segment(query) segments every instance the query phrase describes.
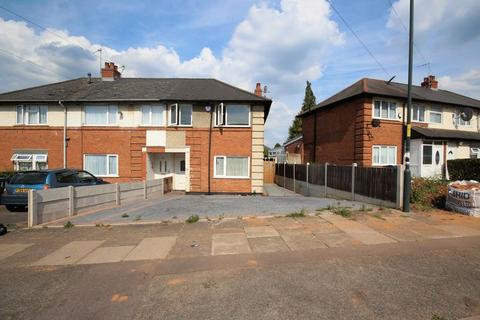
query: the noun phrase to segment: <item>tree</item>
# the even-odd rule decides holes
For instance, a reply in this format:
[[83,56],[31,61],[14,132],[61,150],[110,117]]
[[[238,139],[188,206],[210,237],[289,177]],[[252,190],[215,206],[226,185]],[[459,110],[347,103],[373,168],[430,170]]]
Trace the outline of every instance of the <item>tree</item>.
[[[304,100],[300,111],[299,114],[303,112],[307,111],[313,108],[316,104],[316,98],[311,88],[311,82],[307,81],[305,92]],[[289,127],[288,138],[289,139],[291,139],[301,134],[302,134],[302,119],[298,117],[295,117],[295,118],[292,123],[293,124]]]
[[277,142],[274,146],[274,148],[281,147],[281,144]]

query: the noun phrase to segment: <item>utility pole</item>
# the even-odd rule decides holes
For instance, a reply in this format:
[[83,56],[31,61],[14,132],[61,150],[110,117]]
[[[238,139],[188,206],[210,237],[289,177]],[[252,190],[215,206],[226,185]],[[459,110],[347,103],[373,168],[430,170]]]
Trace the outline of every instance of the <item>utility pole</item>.
[[410,151],[411,129],[411,121],[412,99],[412,80],[413,58],[413,49],[414,27],[414,0],[410,0],[409,34],[409,43],[408,80],[407,103],[407,117],[405,141],[405,149],[404,162],[405,166],[404,177],[403,204],[403,211],[408,213],[410,210],[411,177],[410,164]]

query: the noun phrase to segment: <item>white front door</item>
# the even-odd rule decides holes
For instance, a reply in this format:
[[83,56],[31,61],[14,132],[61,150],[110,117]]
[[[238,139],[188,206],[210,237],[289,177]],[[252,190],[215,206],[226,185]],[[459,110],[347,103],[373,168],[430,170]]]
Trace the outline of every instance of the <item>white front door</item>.
[[175,158],[174,162],[175,170],[174,168],[173,189],[176,190],[185,190],[186,188],[186,175],[185,173],[186,169],[185,154],[175,154],[174,158]]
[[437,177],[442,176],[443,172],[442,171],[444,163],[444,159],[443,144],[436,142],[438,143],[424,144],[422,146],[422,177]]

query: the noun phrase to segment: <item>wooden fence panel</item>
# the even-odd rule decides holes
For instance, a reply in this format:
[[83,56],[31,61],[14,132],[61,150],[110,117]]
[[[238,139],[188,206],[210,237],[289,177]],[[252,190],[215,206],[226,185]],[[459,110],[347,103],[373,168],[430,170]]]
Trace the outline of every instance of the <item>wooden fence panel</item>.
[[352,191],[352,166],[346,166],[328,165],[327,172],[327,187],[345,191]]
[[275,171],[275,161],[269,160],[264,160],[264,183],[268,183],[269,184],[274,183]]
[[397,190],[397,167],[383,167],[379,168],[371,167],[357,167],[355,173],[355,193],[369,197],[394,202],[396,202]]
[[325,181],[324,177],[325,173],[325,168],[323,164],[310,164],[309,167],[308,177],[309,183],[319,185],[324,185]]

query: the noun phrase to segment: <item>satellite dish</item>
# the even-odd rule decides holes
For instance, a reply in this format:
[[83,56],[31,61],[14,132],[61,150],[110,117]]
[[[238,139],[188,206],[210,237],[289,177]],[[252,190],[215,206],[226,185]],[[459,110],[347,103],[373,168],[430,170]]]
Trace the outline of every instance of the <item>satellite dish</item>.
[[461,110],[460,117],[463,121],[470,121],[472,119],[473,115],[473,110],[470,108],[469,108],[466,107]]

